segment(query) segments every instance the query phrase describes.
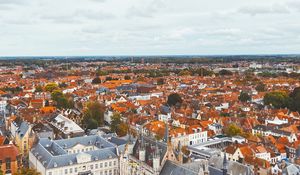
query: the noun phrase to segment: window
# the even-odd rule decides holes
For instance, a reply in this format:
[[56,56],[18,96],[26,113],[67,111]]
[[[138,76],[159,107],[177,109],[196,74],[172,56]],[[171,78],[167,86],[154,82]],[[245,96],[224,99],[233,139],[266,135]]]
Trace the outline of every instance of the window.
[[86,166],[83,166],[83,171],[87,170],[86,169]]
[[114,161],[114,167],[116,165],[116,161]]
[[103,163],[100,163],[100,168],[104,167],[103,166]]
[[6,170],[11,170],[11,159],[10,158],[6,158]]
[[70,168],[69,172],[72,173],[73,173],[73,168]]
[[103,167],[107,167],[107,162],[105,162],[105,166]]
[[65,174],[68,174],[68,169],[65,169]]
[[109,175],[112,175],[112,170],[109,170]]
[[109,166],[112,166],[112,162],[109,162]]
[[48,172],[48,175],[52,175],[52,172]]
[[77,173],[77,167],[75,167],[74,170],[75,173]]
[[95,164],[95,169],[98,169],[98,164]]
[[92,165],[90,165],[90,168],[93,169],[95,167]]

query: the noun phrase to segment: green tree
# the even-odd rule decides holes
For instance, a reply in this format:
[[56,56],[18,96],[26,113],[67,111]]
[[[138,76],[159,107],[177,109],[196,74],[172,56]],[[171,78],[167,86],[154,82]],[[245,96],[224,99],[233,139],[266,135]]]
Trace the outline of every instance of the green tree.
[[116,132],[118,136],[120,136],[121,137],[126,135],[128,130],[128,125],[121,121],[121,115],[118,113],[114,113],[112,117],[111,118],[111,123],[110,127],[112,132]]
[[128,75],[125,75],[124,78],[126,80],[130,80],[132,78]]
[[101,79],[98,77],[96,77],[92,80],[92,84],[100,84],[101,83]]
[[163,78],[159,78],[157,81],[157,85],[163,85],[164,83],[164,79]]
[[233,136],[242,135],[243,131],[242,133],[242,129],[235,124],[231,123],[233,124],[231,124],[226,128],[225,129],[225,133],[226,135],[231,137]]
[[71,97],[67,98],[67,96],[66,96],[59,90],[55,90],[51,93],[51,97],[54,102],[55,100],[56,105],[59,109],[63,109],[72,108],[74,107],[74,103],[72,98]]
[[110,81],[114,79],[111,77],[106,77],[106,81]]
[[69,86],[64,82],[63,82],[59,84],[59,88],[65,88]]
[[96,71],[96,75],[99,76],[104,76],[109,74],[105,71],[103,71],[99,69]]
[[35,92],[42,92],[43,91],[43,87],[39,85],[35,87]]
[[50,83],[45,86],[45,90],[49,92],[53,92],[53,91],[58,89],[58,85],[55,83]]
[[191,75],[191,72],[188,70],[184,70],[180,71],[178,75],[181,76],[186,76]]
[[223,70],[219,71],[219,75],[233,75],[233,73],[232,72],[228,70],[222,69]]
[[289,106],[290,99],[287,93],[279,91],[272,91],[274,92],[270,92],[266,94],[265,95],[263,100],[265,105],[270,105],[278,109],[281,108],[285,108]]
[[119,124],[121,123],[121,115],[118,113],[114,113],[111,118],[111,124],[110,128],[111,126],[111,131],[114,132],[116,132]]
[[289,108],[290,109],[293,111],[297,111],[300,112],[300,87],[298,87],[294,89],[293,92],[292,91],[289,95],[290,99]]
[[169,106],[171,106],[180,105],[183,101],[181,97],[178,93],[173,93],[169,95],[168,98],[167,102]]
[[42,174],[38,172],[34,169],[28,168],[23,168],[19,169],[17,173],[14,173],[14,175],[40,175]]
[[[104,105],[103,105],[98,102],[89,102],[87,105],[87,107],[84,112],[84,119],[83,121],[84,123],[87,127],[87,129],[95,129],[99,126],[103,126],[104,124],[104,115],[105,109]],[[95,124],[97,121],[97,125]]]
[[242,91],[239,96],[238,99],[242,102],[246,102],[251,100],[251,96],[246,92]]
[[254,88],[259,92],[263,92],[266,91],[266,85],[261,82]]

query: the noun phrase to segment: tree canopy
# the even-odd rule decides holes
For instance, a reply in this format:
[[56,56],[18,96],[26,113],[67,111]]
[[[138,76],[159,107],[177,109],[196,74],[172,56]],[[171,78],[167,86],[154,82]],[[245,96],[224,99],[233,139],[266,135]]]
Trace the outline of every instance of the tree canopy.
[[101,79],[98,77],[96,77],[92,80],[92,84],[100,84],[101,83]]
[[116,132],[118,136],[120,136],[121,137],[126,135],[128,130],[128,125],[121,121],[121,115],[118,113],[114,113],[112,117],[111,118],[111,130],[112,132]]
[[266,91],[266,85],[261,82],[254,88],[259,92],[263,92]]
[[87,104],[87,108],[84,111],[84,119],[83,121],[87,128],[88,129],[95,129],[100,126],[103,126],[104,124],[104,115],[105,109],[104,105],[103,105],[98,102],[90,102]]
[[14,175],[40,175],[42,174],[38,172],[34,169],[28,168],[23,168],[19,169],[17,173],[14,173]]
[[226,128],[225,129],[225,133],[226,135],[231,137],[233,136],[242,135],[243,132],[241,128],[236,125],[236,124],[233,123],[231,124]]
[[293,92],[292,91],[289,95],[290,99],[290,104],[289,106],[292,111],[296,111],[300,112],[300,87],[298,87],[294,89]]
[[242,102],[246,102],[251,100],[251,96],[246,92],[242,91],[239,96],[238,99]]
[[270,92],[266,94],[265,95],[263,100],[265,105],[270,105],[277,109],[282,108],[290,107],[289,106],[289,97],[287,93],[286,92],[278,91],[272,91],[274,92]]
[[181,97],[178,93],[173,93],[169,95],[168,98],[167,102],[169,106],[171,106],[180,105],[183,101]]
[[59,90],[55,90],[51,93],[51,97],[53,101],[55,101],[57,107],[61,109],[73,108],[74,107],[74,103],[72,98],[70,96],[69,98],[65,95]]
[[58,85],[55,83],[50,83],[45,86],[45,90],[49,92],[53,92],[53,91],[58,89]]
[[219,75],[233,75],[233,72],[230,71],[225,69],[221,69],[223,70],[219,71]]

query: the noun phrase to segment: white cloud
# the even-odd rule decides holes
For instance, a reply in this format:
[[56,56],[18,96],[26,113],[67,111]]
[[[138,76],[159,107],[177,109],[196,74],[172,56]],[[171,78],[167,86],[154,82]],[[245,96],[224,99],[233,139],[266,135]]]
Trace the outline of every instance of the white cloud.
[[300,4],[298,0],[270,0],[266,1],[256,0],[247,1],[235,0],[141,0],[25,0],[0,0],[0,31],[1,35],[0,46],[0,56],[11,55],[83,55],[158,54],[214,54],[279,53],[294,53],[299,52],[299,45],[300,27],[297,21],[300,17]]

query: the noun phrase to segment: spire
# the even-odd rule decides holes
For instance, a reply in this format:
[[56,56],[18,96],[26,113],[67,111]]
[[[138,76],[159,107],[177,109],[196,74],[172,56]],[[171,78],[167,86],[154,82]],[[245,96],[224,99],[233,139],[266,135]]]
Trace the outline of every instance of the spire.
[[[130,144],[132,144],[132,140],[131,135],[130,128],[129,126],[127,131],[128,135],[128,139],[127,143]],[[130,126],[129,119],[127,121],[127,125]]]
[[168,143],[169,139],[169,125],[167,120],[165,123],[166,126],[165,127],[164,140],[164,142]]
[[142,127],[141,126],[139,135],[140,139],[139,137],[140,143],[140,149],[144,149],[144,140],[142,131]]
[[158,141],[156,140],[155,148],[155,152],[154,157],[159,157],[160,155],[159,149],[158,146]]
[[183,155],[181,142],[179,140],[178,145],[178,150],[179,148],[178,153],[178,159],[179,163],[183,163]]
[[227,159],[226,156],[226,152],[224,153],[223,166],[223,175],[227,175],[228,167]]

